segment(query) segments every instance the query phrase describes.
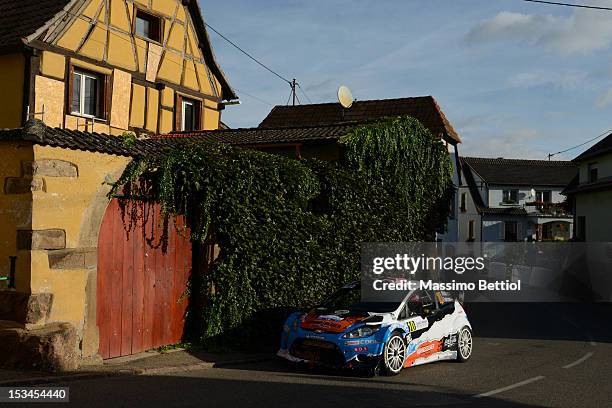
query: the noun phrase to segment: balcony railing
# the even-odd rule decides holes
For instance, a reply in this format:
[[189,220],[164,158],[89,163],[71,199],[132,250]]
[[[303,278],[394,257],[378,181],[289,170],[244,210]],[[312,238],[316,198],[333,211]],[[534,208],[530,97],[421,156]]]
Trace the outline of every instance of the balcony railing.
[[541,202],[536,201],[532,202],[524,203],[524,207],[528,214],[531,214],[547,216],[567,216],[571,215],[569,207],[566,202],[559,203]]

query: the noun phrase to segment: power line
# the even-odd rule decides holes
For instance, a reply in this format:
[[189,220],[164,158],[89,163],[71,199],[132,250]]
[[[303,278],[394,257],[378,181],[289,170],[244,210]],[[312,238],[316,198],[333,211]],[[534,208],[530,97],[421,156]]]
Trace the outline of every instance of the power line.
[[264,104],[266,104],[270,106],[274,106],[275,105],[267,101],[256,96],[241,90],[234,88],[235,91],[239,93],[249,97]]
[[289,84],[291,84],[291,81],[287,79],[261,62],[240,47],[236,44],[207,23],[205,25],[226,41],[229,43],[241,52],[259,65],[279,78]]
[[539,0],[524,0],[522,1],[533,3],[538,3],[552,5],[571,7],[588,9],[601,10],[612,11],[612,7],[595,6],[579,4],[575,4],[558,2]]
[[558,152],[550,154],[548,154],[548,158],[549,160],[553,157],[560,154],[570,151],[583,146],[603,137],[604,136],[609,135],[612,131],[612,129],[609,129],[601,134],[580,144]]
[[[66,14],[76,17],[97,27],[107,29],[107,27],[99,21],[93,22],[93,20],[89,20],[85,19],[82,15],[72,13],[67,11]],[[251,94],[244,91],[240,90],[234,88],[235,91],[240,93],[262,103],[271,106],[275,105],[263,99]],[[145,51],[147,51],[147,47],[138,45],[136,42],[132,43],[132,41],[127,39],[112,31],[108,30],[110,34],[132,45]],[[195,73],[198,74],[197,70],[191,68],[169,58],[168,61],[175,64],[180,67]],[[106,46],[107,44],[101,41],[96,40],[93,38],[88,38],[88,41],[96,42],[98,44]]]
[[[296,93],[296,85],[300,88],[308,100],[310,100],[296,80],[290,81],[267,66],[245,51],[213,27],[206,23],[205,24],[206,26],[258,64],[291,86],[291,95]],[[86,19],[83,15],[65,11],[65,14],[78,18],[95,27],[99,27],[107,30],[109,34],[128,43],[147,52],[146,46],[141,46],[129,39],[127,39],[120,35],[112,31],[101,21],[93,19]],[[243,91],[235,90],[262,103],[274,106],[272,103]],[[167,60],[187,70],[198,74],[196,70],[171,59]],[[97,43],[106,47],[108,44],[90,37],[86,40]]]
[[312,104],[312,102],[308,95],[306,93],[300,85],[299,83],[296,83],[298,87],[302,93],[306,98],[308,101],[308,102]]

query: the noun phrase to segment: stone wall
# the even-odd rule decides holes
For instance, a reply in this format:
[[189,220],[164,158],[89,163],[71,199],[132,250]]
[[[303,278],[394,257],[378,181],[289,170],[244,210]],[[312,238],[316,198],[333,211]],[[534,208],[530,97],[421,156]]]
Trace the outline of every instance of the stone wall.
[[34,145],[28,142],[0,142],[0,176],[3,189],[0,195],[0,276],[8,276],[10,271],[9,257],[15,257],[16,289],[8,289],[5,283],[0,283],[0,341],[5,351],[0,353],[0,366],[35,366],[51,370],[64,370],[74,366],[76,359],[95,359],[98,351],[98,335],[96,317],[96,294],[97,242],[100,225],[108,202],[109,183],[118,178],[130,158],[104,154]]

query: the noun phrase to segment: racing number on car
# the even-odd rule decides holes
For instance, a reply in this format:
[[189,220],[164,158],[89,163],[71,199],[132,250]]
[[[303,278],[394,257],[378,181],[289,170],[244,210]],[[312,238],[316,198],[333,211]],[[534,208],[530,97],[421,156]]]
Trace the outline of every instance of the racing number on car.
[[409,321],[407,324],[410,331],[411,332],[412,332],[416,331],[417,327],[416,329],[416,323],[413,321]]

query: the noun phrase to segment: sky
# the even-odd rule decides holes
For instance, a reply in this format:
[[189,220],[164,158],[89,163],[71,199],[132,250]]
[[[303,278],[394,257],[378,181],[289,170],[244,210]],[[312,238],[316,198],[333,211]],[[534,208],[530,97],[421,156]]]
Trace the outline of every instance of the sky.
[[[547,159],[547,155],[577,145],[612,129],[612,11],[600,11],[535,4],[516,0],[213,0],[200,0],[205,21],[287,79],[296,78],[312,103],[335,102],[339,85],[348,85],[357,100],[363,100],[433,95],[463,140],[458,152],[465,156]],[[221,119],[233,128],[257,126],[274,105],[286,105],[290,92],[289,85],[256,64],[209,30],[218,62],[241,99],[241,105],[226,107]],[[566,0],[571,2],[612,7],[612,0]],[[553,157],[560,160],[570,160],[592,144]],[[303,93],[297,92],[301,102],[309,103]]]

